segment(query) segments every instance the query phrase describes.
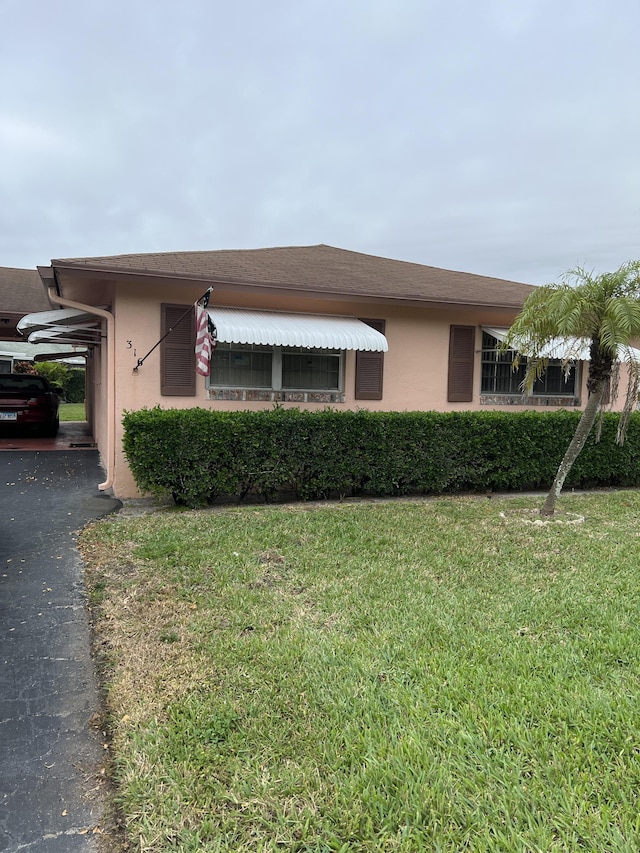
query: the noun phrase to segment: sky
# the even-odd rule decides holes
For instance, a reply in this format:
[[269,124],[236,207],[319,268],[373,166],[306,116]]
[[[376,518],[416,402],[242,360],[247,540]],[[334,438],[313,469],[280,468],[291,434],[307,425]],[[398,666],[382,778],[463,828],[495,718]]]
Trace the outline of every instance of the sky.
[[597,273],[640,258],[640,5],[634,0],[163,0],[0,0],[0,266],[31,268],[57,258],[139,253],[325,244],[391,258],[537,284],[551,282],[578,265]]

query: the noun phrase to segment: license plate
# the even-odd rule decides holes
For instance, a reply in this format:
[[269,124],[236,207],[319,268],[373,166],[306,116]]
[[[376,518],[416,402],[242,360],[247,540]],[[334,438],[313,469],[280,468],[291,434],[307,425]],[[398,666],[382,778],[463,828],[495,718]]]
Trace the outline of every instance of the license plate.
[[0,412],[0,420],[5,421],[17,421],[17,412]]

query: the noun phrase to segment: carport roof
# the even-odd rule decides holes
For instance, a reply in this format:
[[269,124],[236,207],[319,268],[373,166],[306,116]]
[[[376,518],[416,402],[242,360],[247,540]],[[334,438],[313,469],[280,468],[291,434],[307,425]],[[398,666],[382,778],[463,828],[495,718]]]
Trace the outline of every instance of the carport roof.
[[30,343],[49,342],[86,345],[99,342],[101,337],[101,319],[93,314],[79,310],[67,308],[29,314],[25,315],[17,324],[18,331],[28,336],[27,339]]

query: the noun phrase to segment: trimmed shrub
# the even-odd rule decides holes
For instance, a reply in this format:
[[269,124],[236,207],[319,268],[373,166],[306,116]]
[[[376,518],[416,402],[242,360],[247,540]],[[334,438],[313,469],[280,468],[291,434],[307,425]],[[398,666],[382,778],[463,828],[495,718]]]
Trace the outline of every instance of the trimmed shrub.
[[68,366],[56,361],[51,362],[41,362],[34,365],[36,369],[37,374],[46,378],[53,389],[59,397],[64,397],[64,386],[68,376],[69,370]]
[[[172,495],[177,505],[202,506],[217,499],[242,500],[251,494],[269,502],[286,496],[304,500],[361,495],[373,496],[547,489],[579,421],[580,412],[385,412],[324,410],[317,412],[277,408],[265,411],[222,412],[195,408],[181,410],[155,408],[125,413],[123,448],[138,487],[144,492]],[[618,414],[610,413],[604,416],[601,442],[597,443],[593,434],[573,468],[566,483],[567,487],[640,486],[640,415],[633,415],[625,445],[615,445]]]
[[53,362],[42,362],[34,365],[34,372],[45,377],[59,396],[66,402],[73,403],[85,402],[85,370],[80,368],[72,368],[61,362],[55,361]]

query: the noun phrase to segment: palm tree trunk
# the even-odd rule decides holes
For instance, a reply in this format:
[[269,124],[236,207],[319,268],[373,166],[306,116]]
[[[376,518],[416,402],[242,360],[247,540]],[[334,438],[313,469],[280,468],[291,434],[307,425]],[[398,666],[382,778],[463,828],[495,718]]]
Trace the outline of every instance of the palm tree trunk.
[[567,476],[585,444],[594,424],[606,385],[605,381],[601,381],[590,395],[575,432],[556,473],[553,483],[542,508],[540,514],[546,516],[552,516],[555,510],[555,506]]

